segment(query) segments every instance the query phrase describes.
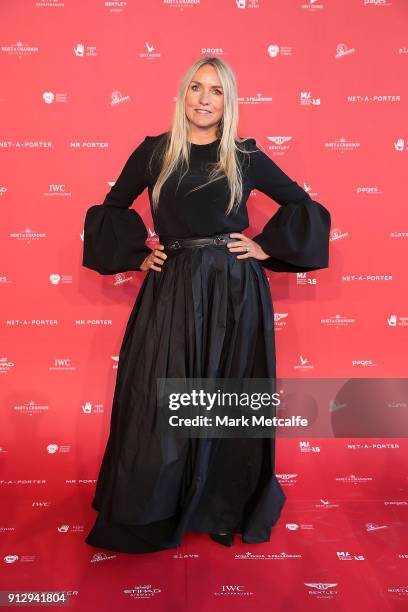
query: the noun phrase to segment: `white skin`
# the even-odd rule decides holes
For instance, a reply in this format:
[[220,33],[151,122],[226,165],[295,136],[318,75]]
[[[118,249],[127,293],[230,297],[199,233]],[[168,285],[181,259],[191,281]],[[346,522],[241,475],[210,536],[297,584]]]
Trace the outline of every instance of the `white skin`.
[[[185,111],[189,126],[189,141],[195,144],[209,144],[217,139],[216,128],[222,117],[224,105],[224,93],[215,68],[208,64],[202,66],[194,75],[187,89],[185,99]],[[237,254],[237,259],[246,259],[250,257],[264,261],[268,256],[258,244],[243,234],[235,232],[229,235],[240,240],[226,244],[229,251]],[[143,271],[150,269],[161,272],[161,267],[168,256],[162,251],[166,248],[161,244],[157,244],[155,248],[143,262],[140,267]],[[209,112],[201,113],[196,109],[204,109]]]

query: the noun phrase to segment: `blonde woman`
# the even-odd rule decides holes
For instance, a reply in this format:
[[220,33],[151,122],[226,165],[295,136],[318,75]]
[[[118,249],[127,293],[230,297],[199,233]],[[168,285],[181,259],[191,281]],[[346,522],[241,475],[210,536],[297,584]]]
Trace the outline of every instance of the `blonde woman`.
[[[83,265],[104,275],[133,270],[147,272],[128,320],[120,352],[109,434],[92,505],[99,514],[85,541],[92,546],[133,553],[152,552],[178,547],[187,531],[208,533],[213,540],[230,547],[237,532],[246,544],[269,542],[271,528],[277,521],[286,498],[275,475],[275,437],[187,437],[167,445],[158,426],[157,378],[263,378],[276,379],[273,305],[265,269],[288,272],[315,270],[328,267],[330,212],[314,200],[258,147],[254,138],[238,138],[238,100],[236,82],[231,68],[220,58],[204,57],[195,62],[186,72],[180,86],[170,130],[155,136],[147,136],[133,151],[102,205],[90,206],[85,216]],[[243,233],[248,226],[247,200],[252,189],[260,190],[281,206],[252,240]],[[139,214],[129,206],[147,187],[158,244],[153,249],[146,246],[147,230]]]

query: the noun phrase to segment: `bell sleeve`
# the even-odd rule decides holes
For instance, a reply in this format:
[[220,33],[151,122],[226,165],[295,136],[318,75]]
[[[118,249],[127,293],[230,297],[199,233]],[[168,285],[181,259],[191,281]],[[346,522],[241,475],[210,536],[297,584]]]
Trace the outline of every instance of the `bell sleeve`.
[[127,160],[119,176],[102,203],[91,206],[86,212],[84,224],[84,232],[82,265],[103,275],[114,274],[127,271],[140,271],[140,266],[144,260],[152,251],[145,243],[148,236],[146,227],[141,217],[137,211],[129,208],[135,199],[148,186],[148,177],[147,168],[150,137],[147,136],[141,144],[135,149]]
[[329,239],[331,223],[331,216],[329,211],[320,203],[312,199],[300,185],[286,175],[272,159],[257,147],[255,139],[249,139],[250,151],[250,172],[253,188],[260,190],[278,203],[280,207],[263,228],[261,232],[253,238],[269,257],[261,262],[264,267],[272,271],[281,272],[302,272],[327,268],[329,264]]

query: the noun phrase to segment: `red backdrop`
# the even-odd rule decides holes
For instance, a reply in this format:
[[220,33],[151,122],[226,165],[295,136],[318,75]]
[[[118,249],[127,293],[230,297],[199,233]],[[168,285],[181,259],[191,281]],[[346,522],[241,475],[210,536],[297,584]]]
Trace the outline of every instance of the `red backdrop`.
[[[1,4],[1,119],[1,283],[0,361],[1,385],[0,492],[0,590],[64,590],[72,593],[71,606],[85,610],[109,610],[114,602],[132,610],[136,600],[147,599],[158,609],[196,609],[317,610],[320,606],[401,609],[407,604],[407,439],[280,439],[277,450],[277,472],[288,499],[270,542],[249,547],[238,540],[231,550],[214,544],[205,534],[188,534],[179,550],[138,556],[97,550],[83,543],[96,515],[90,504],[107,436],[119,349],[127,319],[145,274],[137,271],[104,277],[81,266],[84,215],[89,205],[101,203],[129,155],[146,135],[155,135],[169,127],[177,88],[185,69],[201,55],[216,55],[228,61],[237,76],[240,100],[240,135],[256,137],[258,145],[332,214],[330,269],[304,274],[268,273],[275,310],[278,375],[282,377],[404,377],[407,373],[406,357],[408,309],[406,298],[407,205],[400,193],[408,158],[407,110],[408,4],[403,0],[288,0],[201,0],[55,1],[18,0]],[[255,236],[279,206],[263,194],[252,192],[248,204],[251,224],[245,234]],[[155,241],[147,190],[134,203]]]

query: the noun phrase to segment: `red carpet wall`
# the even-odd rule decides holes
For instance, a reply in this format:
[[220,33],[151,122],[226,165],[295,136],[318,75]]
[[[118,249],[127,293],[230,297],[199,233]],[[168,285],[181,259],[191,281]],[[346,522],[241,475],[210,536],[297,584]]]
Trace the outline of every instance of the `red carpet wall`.
[[[133,0],[124,1],[16,0],[1,3],[1,133],[0,144],[1,286],[0,591],[68,591],[71,606],[81,610],[133,609],[142,598],[158,609],[245,609],[270,610],[365,609],[402,610],[407,604],[408,533],[407,522],[408,496],[406,438],[370,438],[279,439],[276,471],[289,499],[269,543],[248,547],[239,540],[231,550],[215,544],[204,534],[189,534],[179,550],[134,556],[93,549],[83,541],[96,515],[90,504],[108,430],[119,348],[128,317],[146,272],[132,272],[104,277],[81,266],[84,215],[89,205],[101,203],[130,154],[145,136],[168,130],[178,84],[186,68],[203,54],[225,58],[237,76],[240,99],[240,136],[251,136],[278,165],[332,213],[330,269],[304,274],[268,273],[275,310],[279,377],[355,379],[406,378],[408,307],[406,299],[407,204],[403,189],[408,167],[407,121],[408,3],[403,0]],[[252,192],[248,204],[251,224],[245,234],[254,237],[279,206],[262,193]],[[153,244],[156,238],[146,191],[132,204],[145,220]],[[383,404],[384,422],[396,407],[406,409],[408,396],[390,392]]]

